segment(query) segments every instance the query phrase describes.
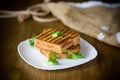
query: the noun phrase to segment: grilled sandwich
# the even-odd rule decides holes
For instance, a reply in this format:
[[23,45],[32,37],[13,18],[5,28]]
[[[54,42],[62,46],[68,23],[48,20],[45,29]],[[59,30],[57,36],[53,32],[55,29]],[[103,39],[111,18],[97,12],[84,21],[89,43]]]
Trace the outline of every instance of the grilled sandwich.
[[[67,51],[61,54],[57,53],[55,55],[56,58],[67,58],[68,56],[68,51],[73,51],[71,52],[76,53],[80,51],[80,45],[79,44],[75,46],[72,46],[66,50]],[[50,50],[46,50],[41,48],[40,50],[42,54],[46,56],[48,59],[50,57],[51,51]]]
[[[65,52],[66,52],[66,51],[69,47],[78,45],[80,41],[80,37],[78,33],[74,31],[70,30],[63,29],[53,28],[46,28],[48,29],[44,29],[42,33],[37,36],[36,35],[35,42],[35,47],[39,48],[40,49],[51,51],[53,51],[57,53],[61,53],[61,54]],[[62,33],[62,36],[58,37],[53,37],[51,34],[55,32],[57,32],[58,31]]]

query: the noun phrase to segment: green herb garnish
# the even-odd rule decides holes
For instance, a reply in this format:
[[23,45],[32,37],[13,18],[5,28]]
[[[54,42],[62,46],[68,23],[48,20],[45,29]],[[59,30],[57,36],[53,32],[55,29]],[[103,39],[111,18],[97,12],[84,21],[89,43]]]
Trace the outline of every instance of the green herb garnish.
[[50,55],[49,60],[48,58],[48,62],[50,62],[56,65],[58,65],[58,62],[55,56],[57,54],[55,52],[51,52]]
[[33,33],[32,37],[29,41],[29,44],[32,46],[34,46],[34,40],[36,35]]
[[73,53],[72,51],[68,51],[68,58],[72,59],[85,58],[85,56],[78,52],[79,53]]
[[58,31],[52,33],[52,37],[55,37],[53,38],[58,37],[62,36],[62,32]]

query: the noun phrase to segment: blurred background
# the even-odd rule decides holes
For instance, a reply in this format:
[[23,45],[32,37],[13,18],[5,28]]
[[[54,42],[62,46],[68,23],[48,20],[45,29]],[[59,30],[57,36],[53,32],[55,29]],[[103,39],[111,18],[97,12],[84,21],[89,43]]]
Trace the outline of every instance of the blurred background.
[[[2,9],[9,10],[16,10],[19,9],[17,10],[21,9],[25,9],[29,6],[36,4],[41,3],[44,1],[42,0],[0,0],[0,10],[4,10]],[[52,0],[50,1],[56,2],[60,1],[73,2],[77,2],[90,1],[88,0]],[[100,1],[110,3],[116,3],[120,2],[120,0],[90,0],[93,1]],[[22,4],[22,5],[21,6],[21,4]]]

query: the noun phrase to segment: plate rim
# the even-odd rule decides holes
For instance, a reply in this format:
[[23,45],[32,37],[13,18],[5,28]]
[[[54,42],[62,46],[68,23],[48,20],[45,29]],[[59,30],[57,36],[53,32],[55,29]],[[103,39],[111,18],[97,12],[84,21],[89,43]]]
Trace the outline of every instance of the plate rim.
[[[40,65],[40,67],[37,66],[33,64],[26,60],[20,52],[20,51],[19,47],[22,46],[20,45],[27,41],[30,39],[28,39],[24,40],[19,43],[17,47],[18,53],[23,60],[24,61],[28,64],[35,68],[45,70],[60,70],[70,68],[84,64],[91,61],[91,60],[95,59],[98,54],[98,53],[95,47],[87,41],[84,39],[80,37],[80,39],[81,39],[84,41],[94,49],[95,52],[94,55],[95,53],[94,57],[93,57],[89,60],[86,61],[86,62],[79,64],[68,67],[61,68],[57,68],[53,69],[54,68],[48,68],[44,66]],[[55,66],[57,66],[56,64]],[[40,53],[41,53],[41,52],[40,51]],[[81,40],[80,40],[80,41],[81,41]]]

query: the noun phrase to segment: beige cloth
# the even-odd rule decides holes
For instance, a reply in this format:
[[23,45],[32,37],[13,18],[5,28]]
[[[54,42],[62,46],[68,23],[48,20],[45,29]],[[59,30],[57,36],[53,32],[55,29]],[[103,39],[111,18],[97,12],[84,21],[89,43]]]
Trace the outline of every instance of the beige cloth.
[[[27,10],[19,11],[0,11],[0,13],[3,13],[3,15],[0,15],[0,18],[6,18],[13,17],[17,17],[19,21],[23,21],[31,17],[35,20],[41,22],[48,22],[55,21],[59,19],[63,24],[75,30],[79,31],[79,32],[87,35],[100,40],[108,44],[113,46],[120,47],[120,7],[118,8],[109,8],[101,6],[97,6],[86,8],[77,8],[69,5],[58,3],[50,3],[49,0],[48,1],[46,0],[46,2],[44,3],[35,5],[26,9]],[[56,18],[48,18],[50,19],[43,18],[51,12]],[[110,29],[108,30],[102,30],[101,27],[104,26],[108,26],[106,27]],[[116,33],[118,33],[119,31],[119,37],[116,38]],[[42,12],[39,12],[39,10],[42,10]]]
[[[50,3],[47,5],[49,9],[55,17],[57,17],[62,23],[63,21],[63,24],[75,30],[79,31],[79,32],[90,36],[94,38],[98,39],[98,34],[103,33],[105,36],[102,41],[108,44],[113,46],[120,47],[120,43],[118,43],[116,36],[115,36],[117,32],[120,32],[120,8],[108,8],[100,6],[97,6],[83,9],[81,8],[76,8],[72,6],[67,5],[59,3]],[[101,30],[101,26],[105,26],[109,27],[109,30],[105,31],[106,30]]]

